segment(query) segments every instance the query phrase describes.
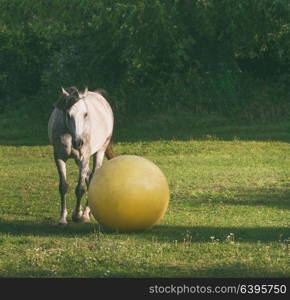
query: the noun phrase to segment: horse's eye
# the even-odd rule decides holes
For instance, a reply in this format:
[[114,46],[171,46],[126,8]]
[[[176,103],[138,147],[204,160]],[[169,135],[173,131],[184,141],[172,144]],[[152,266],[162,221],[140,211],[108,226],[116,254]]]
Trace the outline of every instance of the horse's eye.
[[88,113],[85,113],[84,115],[85,119],[88,115]]

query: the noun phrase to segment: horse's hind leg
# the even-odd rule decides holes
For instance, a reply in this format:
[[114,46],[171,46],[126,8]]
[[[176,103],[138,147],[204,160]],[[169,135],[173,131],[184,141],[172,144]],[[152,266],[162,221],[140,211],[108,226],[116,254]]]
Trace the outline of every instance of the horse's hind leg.
[[68,189],[68,185],[66,179],[66,164],[65,160],[61,159],[60,159],[55,156],[55,161],[57,168],[59,176],[59,190],[61,198],[61,212],[59,222],[60,225],[66,225],[67,223],[67,219],[66,221],[67,216],[66,201],[66,194]]

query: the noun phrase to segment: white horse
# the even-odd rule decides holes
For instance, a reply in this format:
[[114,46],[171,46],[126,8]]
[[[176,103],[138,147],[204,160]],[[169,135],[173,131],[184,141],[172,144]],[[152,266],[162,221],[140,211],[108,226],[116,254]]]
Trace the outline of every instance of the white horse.
[[[112,110],[106,99],[103,91],[90,92],[87,88],[81,94],[76,87],[71,87],[66,90],[62,88],[62,95],[51,114],[48,124],[48,134],[50,142],[53,146],[54,152],[54,157],[59,176],[59,190],[61,198],[61,214],[59,224],[67,224],[66,194],[68,189],[66,174],[66,160],[73,157],[79,168],[79,174],[78,183],[75,190],[77,200],[75,209],[72,216],[73,221],[80,222],[88,222],[90,219],[90,209],[87,201],[84,211],[82,211],[81,204],[81,199],[85,191],[96,168],[98,168],[102,165],[104,154],[110,160],[113,156],[110,141],[112,136],[114,119]],[[93,169],[91,173],[89,170],[89,160],[93,154]]]

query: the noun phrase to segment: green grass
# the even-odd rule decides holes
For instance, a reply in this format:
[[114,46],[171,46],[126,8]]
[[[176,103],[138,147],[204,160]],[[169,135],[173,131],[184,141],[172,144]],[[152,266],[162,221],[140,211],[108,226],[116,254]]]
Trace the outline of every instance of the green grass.
[[[290,130],[290,122],[271,124],[256,124],[234,123],[220,118],[207,116],[205,120],[191,117],[188,113],[177,116],[168,115],[117,122],[114,140],[114,150],[117,155],[134,154],[146,157],[156,163],[163,171],[167,177],[171,193],[169,209],[160,224],[147,232],[124,234],[103,231],[95,221],[89,224],[75,224],[71,222],[67,227],[56,226],[59,215],[59,204],[57,172],[52,157],[52,148],[47,143],[46,118],[13,118],[8,115],[0,120],[0,174],[1,178],[0,195],[0,277],[290,277],[289,256],[289,228]],[[70,160],[68,172],[70,186],[68,203],[70,216],[75,203],[74,194],[77,172],[76,166]]]

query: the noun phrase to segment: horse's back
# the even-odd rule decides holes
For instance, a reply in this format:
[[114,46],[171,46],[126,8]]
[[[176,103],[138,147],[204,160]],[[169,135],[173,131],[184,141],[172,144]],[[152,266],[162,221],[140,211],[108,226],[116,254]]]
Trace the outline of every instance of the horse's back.
[[90,144],[91,154],[93,154],[99,150],[112,135],[114,119],[112,110],[110,105],[104,97],[100,93],[94,92],[88,92],[85,101],[88,107],[90,124]]

